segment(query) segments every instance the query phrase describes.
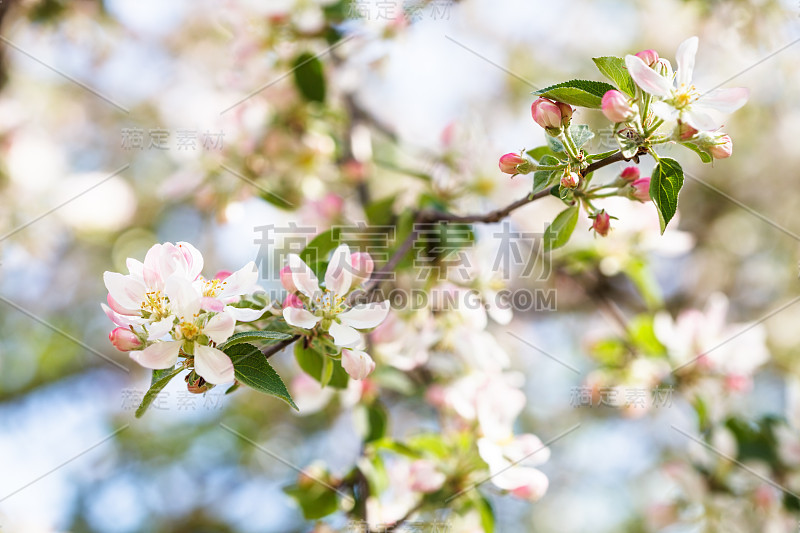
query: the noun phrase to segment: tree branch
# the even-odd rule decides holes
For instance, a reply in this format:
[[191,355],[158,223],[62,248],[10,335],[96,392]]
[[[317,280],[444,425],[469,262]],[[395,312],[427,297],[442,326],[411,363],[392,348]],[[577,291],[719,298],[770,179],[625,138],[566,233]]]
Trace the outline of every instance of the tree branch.
[[640,147],[637,153],[632,158],[625,158],[621,151],[591,164],[580,173],[584,177],[590,173],[609,165],[619,162],[633,160],[638,163],[639,156],[648,153],[648,149]]

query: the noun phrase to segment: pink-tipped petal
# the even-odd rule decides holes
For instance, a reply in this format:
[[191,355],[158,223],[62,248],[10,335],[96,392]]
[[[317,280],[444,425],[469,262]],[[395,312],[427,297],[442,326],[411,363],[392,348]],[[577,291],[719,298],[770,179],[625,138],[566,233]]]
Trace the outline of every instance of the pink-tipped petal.
[[288,257],[288,265],[290,268],[293,282],[297,289],[304,295],[312,298],[319,295],[320,291],[318,279],[314,273],[299,256],[291,253]]
[[357,380],[362,380],[369,376],[375,368],[375,363],[367,353],[357,350],[349,350],[345,349],[342,353],[342,366],[351,378]]
[[325,276],[326,289],[337,295],[344,296],[349,290],[352,283],[352,275],[353,269],[350,258],[351,254],[349,247],[344,243],[336,248],[333,253],[327,268]]
[[235,375],[233,364],[230,358],[222,351],[212,347],[195,344],[194,366],[195,372],[209,383],[216,384],[226,383],[234,381]]
[[626,65],[631,76],[639,87],[646,92],[657,96],[666,97],[671,93],[672,87],[672,82],[662,76],[652,69],[639,58],[633,55],[627,55],[625,58]]
[[283,315],[286,322],[290,325],[305,329],[312,329],[322,318],[314,315],[305,309],[290,307],[286,307],[283,311]]
[[190,281],[194,281],[201,273],[204,265],[204,260],[201,253],[190,243],[181,241],[177,243],[177,247],[184,260],[187,276]]
[[159,341],[140,351],[136,351],[130,352],[130,357],[143,367],[153,369],[164,369],[173,367],[177,361],[182,341]]
[[749,90],[745,88],[723,88],[713,90],[708,93],[703,95],[694,103],[694,107],[702,107],[711,109],[725,113],[732,113],[741,108],[747,102],[749,95]]
[[201,308],[204,310],[214,312],[222,312],[225,307],[225,305],[222,301],[217,298],[211,297],[202,297],[201,302]]
[[225,278],[223,282],[222,289],[218,295],[219,298],[226,298],[250,294],[257,285],[259,274],[254,262],[251,261],[243,267]]
[[123,308],[132,310],[139,309],[144,298],[146,290],[144,285],[137,280],[129,276],[114,272],[104,272],[104,282],[107,289],[112,298]]
[[384,321],[390,309],[390,303],[388,299],[382,302],[377,302],[356,306],[338,316],[342,323],[353,328],[360,329],[366,329],[375,327]]

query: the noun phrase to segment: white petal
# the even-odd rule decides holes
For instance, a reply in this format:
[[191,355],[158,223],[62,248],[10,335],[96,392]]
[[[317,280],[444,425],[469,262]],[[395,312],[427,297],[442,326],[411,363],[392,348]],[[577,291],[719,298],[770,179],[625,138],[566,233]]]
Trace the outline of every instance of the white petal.
[[672,106],[662,101],[660,101],[651,103],[651,109],[656,116],[666,122],[671,122],[676,121],[679,115],[679,111]]
[[292,326],[307,329],[312,329],[322,318],[314,315],[307,310],[302,308],[286,307],[283,311],[283,315],[286,322]]
[[185,260],[188,279],[193,280],[199,276],[203,268],[204,262],[202,255],[194,246],[186,242],[178,242],[177,245],[181,252]]
[[225,304],[220,300],[216,298],[210,297],[201,297],[201,308],[204,310],[214,312],[221,312],[225,309]]
[[243,308],[239,308],[231,306],[226,306],[225,312],[231,315],[237,322],[248,322],[259,319],[267,310],[266,308],[262,309]]
[[694,105],[685,109],[681,114],[681,119],[688,124],[699,131],[710,131],[718,129],[721,124],[710,115],[702,110],[702,107]]
[[330,324],[329,332],[333,337],[334,343],[338,346],[349,348],[353,347],[361,340],[361,336],[358,331],[349,326],[341,324],[335,321]]
[[161,338],[171,331],[174,325],[174,316],[171,315],[161,320],[153,323],[148,327],[148,340],[156,340]]
[[165,290],[166,294],[169,298],[171,308],[176,316],[185,319],[190,320],[200,311],[202,296],[189,280],[179,275],[173,275],[166,280],[165,285]]
[[350,377],[356,380],[361,380],[367,377],[375,369],[375,364],[371,357],[366,352],[355,350],[343,350],[341,362],[344,369]]
[[129,272],[131,276],[143,281],[143,270],[144,266],[143,263],[133,258],[127,258],[126,262]]
[[326,271],[325,278],[326,288],[335,294],[341,296],[346,294],[349,290],[352,283],[352,273],[353,269],[350,258],[350,252],[349,248],[345,243],[336,248],[332,255]]
[[676,53],[677,71],[677,80],[678,86],[690,86],[693,75],[695,63],[695,58],[698,47],[698,37],[694,36],[684,41],[678,48]]
[[661,76],[641,60],[640,58],[633,55],[627,55],[625,59],[626,65],[631,76],[639,87],[646,92],[659,96],[665,97],[671,93],[672,87],[672,81]]
[[233,334],[235,327],[235,320],[232,315],[226,312],[222,312],[215,315],[209,320],[203,329],[203,333],[216,343],[220,343],[225,341]]
[[143,265],[143,279],[147,287],[160,289],[163,288],[163,283],[166,276],[162,276],[161,265],[161,257],[163,245],[159,244],[155,244],[147,252]]
[[722,89],[717,89],[703,95],[692,105],[695,107],[702,107],[711,109],[725,113],[732,113],[739,109],[747,102],[749,95],[749,90],[745,88],[726,88]]
[[104,274],[104,281],[105,285],[113,299],[123,307],[127,309],[140,309],[146,290],[144,285],[134,278],[119,273],[106,271]]
[[223,280],[223,288],[217,296],[219,298],[228,298],[234,296],[239,296],[251,293],[257,285],[259,274],[255,264],[252,260],[242,268],[232,274]]
[[299,291],[303,294],[309,297],[319,296],[320,291],[317,277],[311,269],[295,254],[288,255],[288,265],[292,274],[292,280]]
[[134,351],[130,352],[130,357],[139,364],[144,367],[154,369],[164,369],[173,367],[177,361],[182,341],[159,341],[140,351]]
[[348,326],[358,329],[366,329],[375,327],[384,321],[390,309],[390,303],[388,299],[382,302],[377,302],[356,306],[342,313],[338,316],[342,323]]
[[135,326],[143,324],[147,321],[139,316],[125,315],[118,313],[106,305],[101,303],[101,307],[106,315],[112,322],[118,326],[127,327],[132,325]]
[[234,380],[235,376],[233,364],[230,358],[223,352],[217,349],[211,347],[195,344],[194,366],[196,373],[208,382],[214,384],[218,384],[230,382]]

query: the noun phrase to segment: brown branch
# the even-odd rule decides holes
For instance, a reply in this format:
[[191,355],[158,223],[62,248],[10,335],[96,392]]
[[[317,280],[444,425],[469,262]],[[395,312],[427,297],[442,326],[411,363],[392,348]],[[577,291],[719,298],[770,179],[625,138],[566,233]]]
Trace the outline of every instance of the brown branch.
[[621,151],[591,164],[581,172],[581,176],[585,177],[588,174],[606,166],[619,162],[634,160],[637,164],[639,156],[648,153],[648,149],[640,147],[637,153],[632,158],[625,158]]
[[550,195],[550,189],[532,195],[528,195],[520,199],[513,202],[506,207],[489,212],[485,214],[459,215],[433,210],[420,211],[417,215],[417,221],[430,223],[443,222],[468,223],[496,223],[510,215],[513,211],[534,201]]
[[262,352],[267,359],[289,346],[301,338],[301,335],[295,335],[289,339],[286,339],[276,344],[271,345]]

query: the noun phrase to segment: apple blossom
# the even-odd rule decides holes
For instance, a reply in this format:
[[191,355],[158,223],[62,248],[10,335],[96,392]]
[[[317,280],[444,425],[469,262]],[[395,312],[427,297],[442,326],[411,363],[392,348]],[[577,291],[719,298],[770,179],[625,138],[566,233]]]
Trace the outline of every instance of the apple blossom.
[[615,123],[620,123],[627,122],[635,118],[638,112],[635,106],[631,104],[629,98],[616,90],[609,90],[603,96],[601,102],[601,108],[604,115],[611,121]]
[[704,132],[698,135],[697,143],[700,147],[705,149],[716,159],[722,159],[730,157],[732,155],[733,145],[732,140],[729,135],[721,133]]
[[354,285],[358,285],[369,280],[374,269],[374,263],[369,253],[359,252],[351,254],[350,260],[353,269],[352,276]]
[[356,380],[364,380],[375,368],[375,363],[367,353],[359,350],[355,350],[343,349],[341,362],[344,369],[350,377]]
[[294,284],[291,271],[291,266],[287,265],[280,269],[280,281],[284,289],[288,291],[289,293],[293,293],[297,291],[297,288]]
[[732,113],[744,105],[748,97],[748,89],[740,88],[716,89],[704,94],[692,84],[692,80],[698,43],[698,37],[691,37],[681,44],[676,53],[676,58],[678,67],[674,83],[670,64],[664,60],[665,75],[659,74],[639,57],[630,54],[625,57],[626,66],[635,83],[644,91],[662,99],[652,103],[651,108],[657,117],[667,122],[679,120],[700,131],[707,131],[719,128],[719,123],[708,113],[716,111],[726,113]]
[[515,153],[507,153],[500,157],[499,164],[500,170],[504,173],[514,175],[528,172],[530,166],[526,159]]
[[647,49],[639,52],[634,55],[639,58],[646,64],[652,68],[657,63],[659,59],[659,55],[656,51],[651,49]]
[[630,182],[637,180],[640,176],[640,172],[637,166],[628,166],[621,172],[620,177],[624,180]]
[[434,492],[440,489],[446,480],[446,476],[436,468],[436,466],[432,461],[424,459],[419,459],[411,463],[410,468],[410,489],[417,492],[428,493]]
[[651,179],[648,177],[635,180],[630,185],[629,193],[630,197],[641,202],[647,202],[651,200],[649,191]]
[[109,337],[110,342],[114,345],[114,347],[121,351],[130,351],[139,348],[142,344],[142,342],[136,334],[128,328],[118,327],[110,332]]
[[598,234],[605,237],[610,229],[610,216],[603,210],[596,214],[594,217],[592,228]]
[[579,173],[575,172],[565,171],[561,178],[560,182],[562,186],[569,189],[573,189],[577,187],[580,183],[581,177]]

